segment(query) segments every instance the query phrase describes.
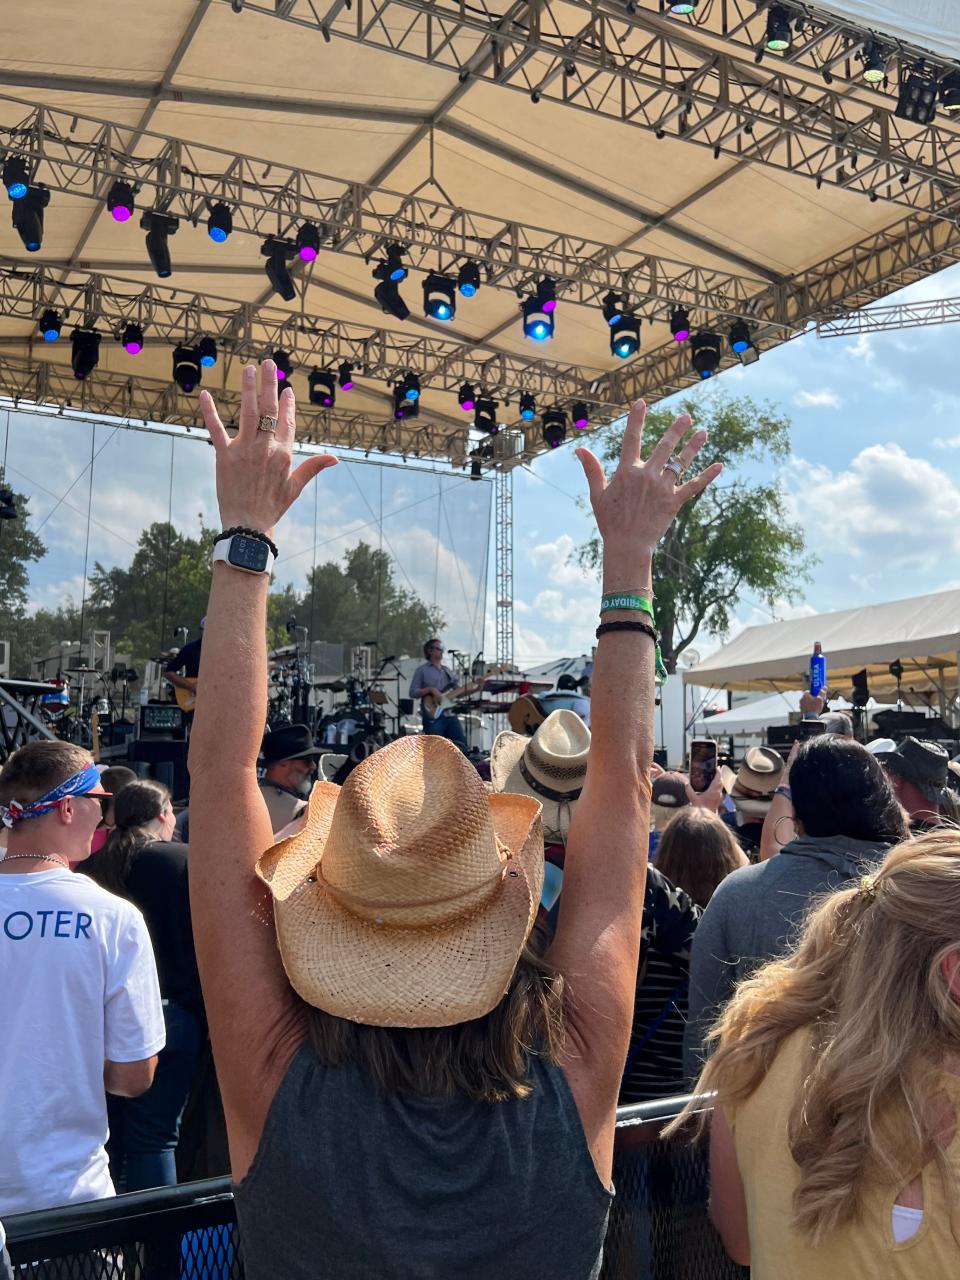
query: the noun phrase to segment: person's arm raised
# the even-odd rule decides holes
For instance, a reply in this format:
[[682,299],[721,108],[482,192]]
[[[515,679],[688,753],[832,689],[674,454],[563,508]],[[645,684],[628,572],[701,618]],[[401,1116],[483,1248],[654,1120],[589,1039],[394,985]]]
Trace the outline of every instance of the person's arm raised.
[[[214,568],[201,660],[197,708],[190,744],[190,898],[197,957],[217,1072],[224,1100],[234,1178],[242,1177],[254,1156],[271,1099],[302,1034],[298,1001],[288,983],[277,948],[270,905],[253,871],[257,858],[275,842],[267,810],[257,782],[256,763],[266,721],[267,701],[266,606],[269,580],[266,574],[249,574],[218,561]],[[296,427],[293,389],[285,388],[279,399],[275,364],[263,362],[258,396],[256,367],[244,368],[238,435],[230,441],[208,392],[200,393],[201,410],[215,450],[217,491],[223,527],[245,527],[271,536],[275,525],[310,480],[336,459],[317,455],[290,469]],[[257,427],[261,414],[277,420],[275,434]]]
[[[568,837],[559,925],[548,957],[565,979],[568,996],[568,1030],[563,1066],[574,1095],[597,1170],[606,1183],[611,1173],[616,1101],[632,1023],[646,872],[655,694],[653,641],[641,631],[604,633],[598,643],[592,687],[591,723],[592,737],[587,774]],[[681,506],[701,492],[723,469],[717,462],[683,485],[666,465],[677,449],[682,470],[690,467],[706,440],[706,433],[698,430],[680,448],[691,422],[681,416],[664,434],[645,464],[640,460],[645,405],[640,401],[630,411],[618,468],[608,483],[598,460],[585,448],[577,451],[589,485],[591,502],[604,548],[603,593],[636,592],[650,596],[653,551]],[[605,612],[603,622],[637,621],[635,612]]]

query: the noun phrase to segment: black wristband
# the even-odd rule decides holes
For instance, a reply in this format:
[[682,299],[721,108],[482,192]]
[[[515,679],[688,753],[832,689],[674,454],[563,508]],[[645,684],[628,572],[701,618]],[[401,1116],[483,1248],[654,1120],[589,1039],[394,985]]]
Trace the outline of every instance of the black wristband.
[[600,624],[595,632],[598,640],[602,635],[614,632],[637,632],[645,634],[658,645],[659,639],[657,632],[649,623],[640,621],[618,621]]
[[266,543],[276,561],[279,555],[277,545],[262,531],[244,527],[233,527],[218,534],[214,541],[214,545],[235,535],[244,535]]

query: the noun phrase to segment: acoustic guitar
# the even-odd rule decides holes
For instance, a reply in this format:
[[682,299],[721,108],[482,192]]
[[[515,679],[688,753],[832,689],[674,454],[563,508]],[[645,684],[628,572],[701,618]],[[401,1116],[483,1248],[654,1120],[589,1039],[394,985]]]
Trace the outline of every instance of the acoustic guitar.
[[173,685],[177,704],[183,713],[188,714],[194,712],[196,705],[196,693],[198,681],[197,678],[180,677],[188,682],[191,686],[189,690],[178,687]]

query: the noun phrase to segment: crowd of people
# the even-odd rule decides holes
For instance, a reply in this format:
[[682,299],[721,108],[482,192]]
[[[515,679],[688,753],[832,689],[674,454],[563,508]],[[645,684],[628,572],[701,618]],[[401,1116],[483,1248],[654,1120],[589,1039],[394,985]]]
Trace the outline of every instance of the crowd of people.
[[[313,780],[318,751],[304,726],[264,734],[266,571],[220,556],[214,570],[190,748],[191,806],[178,816],[164,787],[118,767],[100,771],[78,746],[41,741],[19,749],[0,770],[0,808],[7,836],[0,867],[0,1123],[0,1217],[176,1182],[184,1114],[212,1049],[247,1279],[445,1275],[597,1278],[611,1203],[616,1106],[693,1091],[716,1093],[716,1106],[693,1117],[710,1136],[711,1216],[731,1257],[761,1277],[955,1275],[960,1254],[960,838],[956,774],[943,747],[916,739],[857,743],[849,719],[805,694],[801,712],[820,725],[788,755],[758,746],[702,789],[652,763],[657,647],[651,553],[676,514],[720,474],[718,463],[687,479],[706,437],[682,416],[642,461],[643,405],[631,411],[618,467],[608,478],[588,449],[579,450],[605,555],[595,663],[588,686],[565,687],[527,730],[498,736],[483,779],[441,707],[454,679],[434,638],[414,679],[425,732],[395,741],[359,764],[341,786]],[[216,455],[219,502],[226,535],[270,542],[278,519],[334,459],[313,456],[291,472],[295,404],[266,361],[262,380],[244,370],[239,434],[229,439],[206,392],[200,402]]]

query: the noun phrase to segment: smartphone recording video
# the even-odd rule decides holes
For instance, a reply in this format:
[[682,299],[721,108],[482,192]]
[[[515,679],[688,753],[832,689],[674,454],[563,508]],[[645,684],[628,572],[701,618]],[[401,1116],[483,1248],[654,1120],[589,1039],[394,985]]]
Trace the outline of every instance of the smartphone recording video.
[[710,787],[717,772],[718,764],[718,747],[716,741],[704,739],[694,739],[690,746],[689,769],[690,785],[695,792],[704,792]]
[[821,735],[826,732],[826,725],[821,721],[817,719],[811,720],[800,720],[798,727],[798,740],[804,741],[810,738]]

